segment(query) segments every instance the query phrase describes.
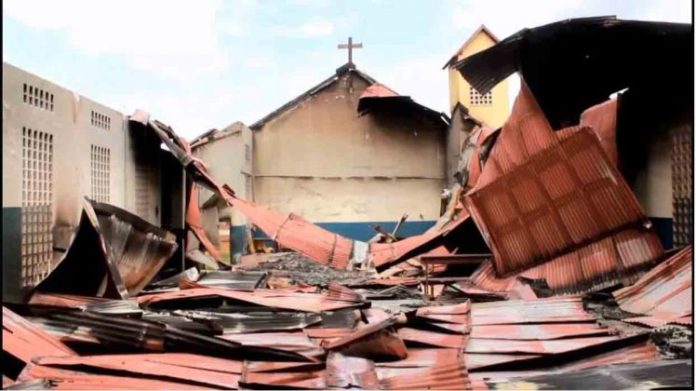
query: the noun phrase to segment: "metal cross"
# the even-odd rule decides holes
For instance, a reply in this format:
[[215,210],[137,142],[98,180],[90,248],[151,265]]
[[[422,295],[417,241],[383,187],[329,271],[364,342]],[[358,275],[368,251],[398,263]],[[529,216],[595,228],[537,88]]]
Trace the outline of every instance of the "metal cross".
[[348,63],[352,64],[352,49],[355,48],[363,48],[362,43],[359,43],[353,44],[352,37],[347,38],[349,39],[347,44],[339,44],[338,47],[340,49],[348,49]]

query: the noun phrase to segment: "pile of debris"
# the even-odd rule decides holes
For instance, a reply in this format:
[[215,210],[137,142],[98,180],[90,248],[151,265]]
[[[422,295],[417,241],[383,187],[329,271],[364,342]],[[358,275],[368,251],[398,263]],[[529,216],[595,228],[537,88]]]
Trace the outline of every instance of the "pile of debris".
[[[218,197],[236,208],[269,237],[295,252],[250,257],[232,268],[221,266],[218,253],[203,231],[194,190],[185,219],[190,233],[184,253],[195,266],[171,277],[161,273],[167,260],[178,250],[172,234],[116,207],[86,201],[80,226],[60,264],[28,294],[27,303],[3,303],[3,388],[124,389],[238,388],[257,389],[306,389],[351,388],[376,389],[603,388],[692,388],[692,350],[692,245],[665,251],[636,197],[618,167],[617,104],[611,100],[575,99],[572,103],[580,108],[570,127],[565,121],[570,111],[561,112],[524,66],[522,87],[509,119],[501,129],[475,128],[464,146],[462,182],[451,190],[450,203],[441,219],[428,232],[401,240],[389,234],[368,243],[343,238],[293,214],[282,214],[237,197],[232,189],[215,181],[171,128],[138,111],[130,119],[158,135],[196,184],[215,191]],[[511,64],[493,78],[476,72],[476,62],[492,65],[499,56],[516,64],[513,45],[536,34],[527,30],[463,62],[474,87],[492,88],[491,82],[516,70]],[[633,25],[594,19],[577,21],[585,31],[631,31]],[[555,26],[543,26],[536,44]],[[543,91],[543,110],[533,90]]]

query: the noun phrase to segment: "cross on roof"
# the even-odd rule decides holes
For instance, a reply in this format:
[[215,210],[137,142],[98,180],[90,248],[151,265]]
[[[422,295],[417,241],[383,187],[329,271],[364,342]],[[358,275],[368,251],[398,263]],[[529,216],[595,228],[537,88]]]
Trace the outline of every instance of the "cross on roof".
[[362,43],[359,43],[353,44],[352,37],[348,37],[348,43],[346,44],[339,44],[338,47],[340,49],[348,49],[348,62],[349,64],[353,64],[352,57],[352,52],[353,48],[363,48]]

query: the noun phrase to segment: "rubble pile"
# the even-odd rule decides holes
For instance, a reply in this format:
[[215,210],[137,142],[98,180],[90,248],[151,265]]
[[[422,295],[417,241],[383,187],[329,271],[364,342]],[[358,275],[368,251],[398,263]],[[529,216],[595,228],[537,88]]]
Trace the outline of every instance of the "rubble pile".
[[[463,182],[452,188],[450,202],[439,222],[423,234],[399,240],[365,243],[338,236],[294,214],[283,214],[238,197],[230,187],[218,183],[171,128],[138,111],[131,119],[159,136],[196,184],[212,190],[273,240],[293,252],[258,255],[231,267],[224,265],[202,226],[195,196],[187,211],[188,247],[180,250],[170,233],[117,208],[86,201],[80,227],[59,265],[27,295],[26,302],[3,304],[3,388],[124,389],[310,389],[345,388],[377,389],[642,388],[692,388],[692,286],[693,250],[691,244],[666,251],[618,165],[617,130],[618,104],[583,99],[573,123],[564,120],[568,113],[549,110],[548,94],[538,101],[533,88],[541,81],[523,74],[522,86],[509,119],[500,130],[478,128],[465,144]],[[178,249],[188,256],[188,268],[165,276],[167,261]],[[470,76],[482,85],[496,79]],[[482,252],[475,242],[485,242],[489,252]],[[518,41],[504,40],[497,51]],[[496,50],[477,55],[495,58]]]

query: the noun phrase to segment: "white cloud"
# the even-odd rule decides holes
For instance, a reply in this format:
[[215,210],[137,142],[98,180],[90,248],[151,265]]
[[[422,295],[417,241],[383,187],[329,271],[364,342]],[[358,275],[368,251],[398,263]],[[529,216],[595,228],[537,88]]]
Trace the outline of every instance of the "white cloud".
[[71,0],[54,1],[48,0],[8,0],[3,2],[3,10],[6,15],[30,27],[41,30],[55,30],[66,33],[70,43],[79,50],[91,55],[113,54],[123,56],[133,67],[150,71],[179,80],[189,80],[202,74],[222,70],[226,65],[226,60],[221,52],[215,27],[215,15],[221,4],[221,0],[204,0],[193,2],[158,0],[139,1],[135,0],[111,0],[105,1]]

